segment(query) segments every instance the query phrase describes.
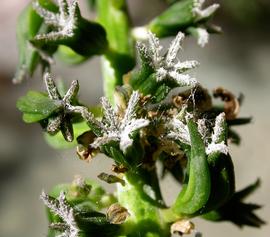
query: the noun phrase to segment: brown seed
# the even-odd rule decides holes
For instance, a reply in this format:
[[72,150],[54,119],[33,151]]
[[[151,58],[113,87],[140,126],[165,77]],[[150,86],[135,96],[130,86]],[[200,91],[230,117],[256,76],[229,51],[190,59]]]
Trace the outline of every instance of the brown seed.
[[119,204],[117,203],[113,203],[108,209],[106,215],[109,222],[113,224],[120,224],[124,223],[128,216],[130,216],[129,212],[128,211],[125,207],[123,207]]

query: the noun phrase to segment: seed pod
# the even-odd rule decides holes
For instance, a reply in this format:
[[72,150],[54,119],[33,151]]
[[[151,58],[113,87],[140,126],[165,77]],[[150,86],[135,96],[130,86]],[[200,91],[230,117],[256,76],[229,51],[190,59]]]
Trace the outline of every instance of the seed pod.
[[125,222],[125,221],[130,215],[127,209],[123,207],[119,204],[117,203],[113,203],[108,209],[106,214],[107,218],[108,221],[112,224],[121,224]]

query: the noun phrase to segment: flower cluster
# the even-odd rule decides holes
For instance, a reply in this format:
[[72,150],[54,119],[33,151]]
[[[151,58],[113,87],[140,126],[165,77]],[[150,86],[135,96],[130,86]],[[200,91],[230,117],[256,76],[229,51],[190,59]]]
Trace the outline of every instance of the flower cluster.
[[53,31],[46,34],[42,34],[36,35],[35,40],[49,40],[47,41],[54,40],[52,41],[58,40],[65,39],[74,35],[74,30],[76,29],[77,25],[78,18],[80,15],[78,6],[78,2],[77,0],[73,0],[70,6],[68,4],[66,0],[58,0],[59,9],[59,13],[54,13],[43,8],[38,1],[34,1],[33,3],[33,7],[36,11],[44,20],[47,25],[55,27],[58,31]]
[[101,100],[101,103],[104,110],[104,121],[101,125],[100,128],[102,132],[102,136],[96,138],[94,142],[90,145],[95,148],[108,143],[111,141],[120,141],[120,149],[124,152],[126,152],[127,148],[132,145],[133,141],[131,137],[132,133],[137,130],[147,126],[149,124],[149,120],[141,118],[140,119],[136,118],[136,111],[140,97],[140,92],[134,91],[131,96],[128,103],[124,116],[120,117],[112,107],[108,100],[104,96]]
[[185,36],[182,32],[179,32],[175,38],[172,42],[165,55],[162,55],[162,46],[161,46],[158,38],[153,33],[149,31],[148,34],[148,39],[149,47],[146,47],[143,43],[139,43],[138,47],[140,51],[145,53],[145,57],[149,58],[151,65],[154,69],[156,73],[156,78],[157,82],[168,80],[172,80],[180,86],[194,86],[197,84],[197,80],[189,75],[184,73],[185,72],[198,66],[198,62],[194,60],[190,61],[185,61],[181,62],[177,57],[178,52],[181,48],[182,42]]
[[56,237],[78,237],[79,235],[79,230],[76,223],[74,215],[74,211],[72,207],[67,203],[66,198],[64,192],[61,192],[58,198],[56,199],[53,198],[48,195],[43,191],[40,197],[44,203],[50,210],[51,211],[57,215],[62,219],[64,223],[60,222],[61,223],[52,223],[50,227],[54,229],[58,229],[64,232]]

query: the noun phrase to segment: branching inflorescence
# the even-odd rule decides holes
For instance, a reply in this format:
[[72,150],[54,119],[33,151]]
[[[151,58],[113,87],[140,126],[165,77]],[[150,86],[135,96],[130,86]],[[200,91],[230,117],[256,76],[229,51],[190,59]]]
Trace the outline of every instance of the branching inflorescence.
[[53,41],[58,40],[65,39],[69,37],[73,37],[75,33],[74,32],[78,23],[79,14],[78,5],[78,1],[74,0],[70,6],[68,4],[66,0],[58,0],[59,8],[59,13],[54,13],[45,9],[40,5],[39,1],[34,1],[33,3],[33,7],[38,14],[44,19],[45,24],[56,28],[56,31],[53,31],[46,34],[40,34],[36,36],[35,35],[35,40],[47,40],[47,41],[51,40]]
[[[148,24],[140,29],[147,33],[145,39],[149,43],[137,42],[137,50],[140,61],[138,67],[133,66],[136,58],[133,52],[135,47],[134,38],[136,30],[132,29],[125,1],[100,0],[95,3],[99,21],[89,21],[81,16],[78,2],[73,0],[71,4],[64,0],[58,0],[59,7],[49,0],[37,0],[28,6],[27,14],[38,16],[40,21],[34,35],[29,34],[22,40],[21,47],[23,68],[33,73],[38,63],[42,65],[46,93],[31,91],[18,100],[17,106],[23,113],[23,120],[28,123],[38,122],[47,134],[47,139],[51,144],[78,145],[77,154],[83,159],[102,153],[113,160],[112,175],[102,172],[98,177],[108,183],[117,183],[117,194],[109,194],[94,182],[80,178],[72,183],[58,186],[48,195],[43,192],[41,198],[49,210],[50,231],[49,236],[77,237],[96,236],[108,237],[137,236],[167,237],[173,234],[190,234],[195,226],[190,220],[194,217],[199,216],[212,221],[230,221],[240,226],[247,225],[259,227],[265,222],[253,213],[260,206],[243,203],[243,199],[258,187],[259,181],[240,192],[235,192],[235,177],[232,159],[229,153],[229,144],[241,142],[231,126],[250,122],[250,118],[238,118],[240,102],[231,92],[220,87],[212,94],[187,72],[200,64],[194,60],[181,61],[177,56],[186,35],[196,36],[199,44],[203,47],[208,41],[209,33],[216,32],[208,23],[211,17],[220,5],[216,4],[203,8],[204,0],[187,0],[177,1]],[[49,72],[51,65],[33,56],[40,52],[53,56],[56,52],[76,63],[86,60],[94,55],[102,55],[103,68],[105,97],[101,97],[101,107],[88,107],[78,100],[79,83],[76,79],[66,91],[57,86]],[[170,173],[181,185],[181,189],[171,206],[167,206],[163,199],[159,184],[158,163],[162,168],[162,177]],[[164,52],[158,38],[175,36],[166,52]],[[213,96],[223,99],[223,104],[218,106],[212,101]],[[28,54],[26,42],[34,45],[35,49]],[[110,14],[117,18],[110,20]]]
[[65,232],[57,236],[58,237],[78,237],[79,235],[79,230],[76,223],[74,215],[74,211],[72,207],[70,207],[66,200],[66,198],[64,192],[61,192],[58,198],[56,199],[53,198],[49,196],[43,191],[40,197],[44,203],[50,210],[61,218],[64,222],[65,223],[55,223],[51,224],[51,228],[56,229],[58,229]]

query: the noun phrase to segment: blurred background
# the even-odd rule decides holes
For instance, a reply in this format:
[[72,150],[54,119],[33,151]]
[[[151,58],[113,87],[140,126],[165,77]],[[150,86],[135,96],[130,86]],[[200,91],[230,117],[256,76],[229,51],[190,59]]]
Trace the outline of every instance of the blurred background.
[[[242,143],[240,147],[231,146],[232,156],[235,164],[237,187],[239,189],[253,182],[259,176],[262,180],[262,186],[248,201],[259,203],[265,207],[257,212],[266,221],[270,221],[270,162],[269,157],[270,137],[270,82],[269,78],[270,62],[270,0],[224,0],[220,2],[222,6],[213,22],[223,27],[224,35],[211,35],[209,44],[203,49],[197,46],[195,39],[189,38],[184,42],[184,50],[179,57],[183,59],[196,59],[201,63],[200,67],[195,71],[196,77],[205,87],[211,89],[221,85],[237,94],[242,93],[246,96],[241,111],[241,116],[253,116],[252,124],[238,128],[242,138]],[[0,142],[0,236],[11,237],[29,237],[46,236],[47,228],[47,223],[43,205],[39,198],[42,189],[49,190],[53,185],[63,182],[70,182],[76,174],[96,179],[96,175],[103,171],[110,171],[110,161],[100,156],[89,163],[84,162],[78,159],[74,150],[58,151],[48,146],[43,138],[41,128],[37,125],[27,125],[22,122],[20,113],[15,107],[16,100],[30,89],[44,90],[39,72],[34,78],[23,82],[20,86],[11,84],[18,59],[15,33],[16,19],[29,0],[2,0],[0,10]],[[68,81],[79,79],[81,85],[80,96],[81,100],[90,105],[97,103],[102,95],[102,87],[99,63],[99,57],[77,67],[71,67],[57,62],[53,70],[53,74],[61,77]],[[270,225],[264,225],[261,230],[246,227],[242,230],[228,223],[221,223],[217,224],[195,219],[196,229],[208,237],[221,236],[248,236],[267,237],[270,233]],[[166,4],[161,0],[129,0],[131,14],[134,24],[139,25],[143,24],[162,11]],[[172,201],[179,189],[172,179],[167,177],[162,184],[165,197],[168,202]],[[93,16],[88,14],[85,0],[79,0],[84,15]],[[164,42],[164,45],[168,44],[169,40]],[[110,185],[109,189],[114,190]]]

